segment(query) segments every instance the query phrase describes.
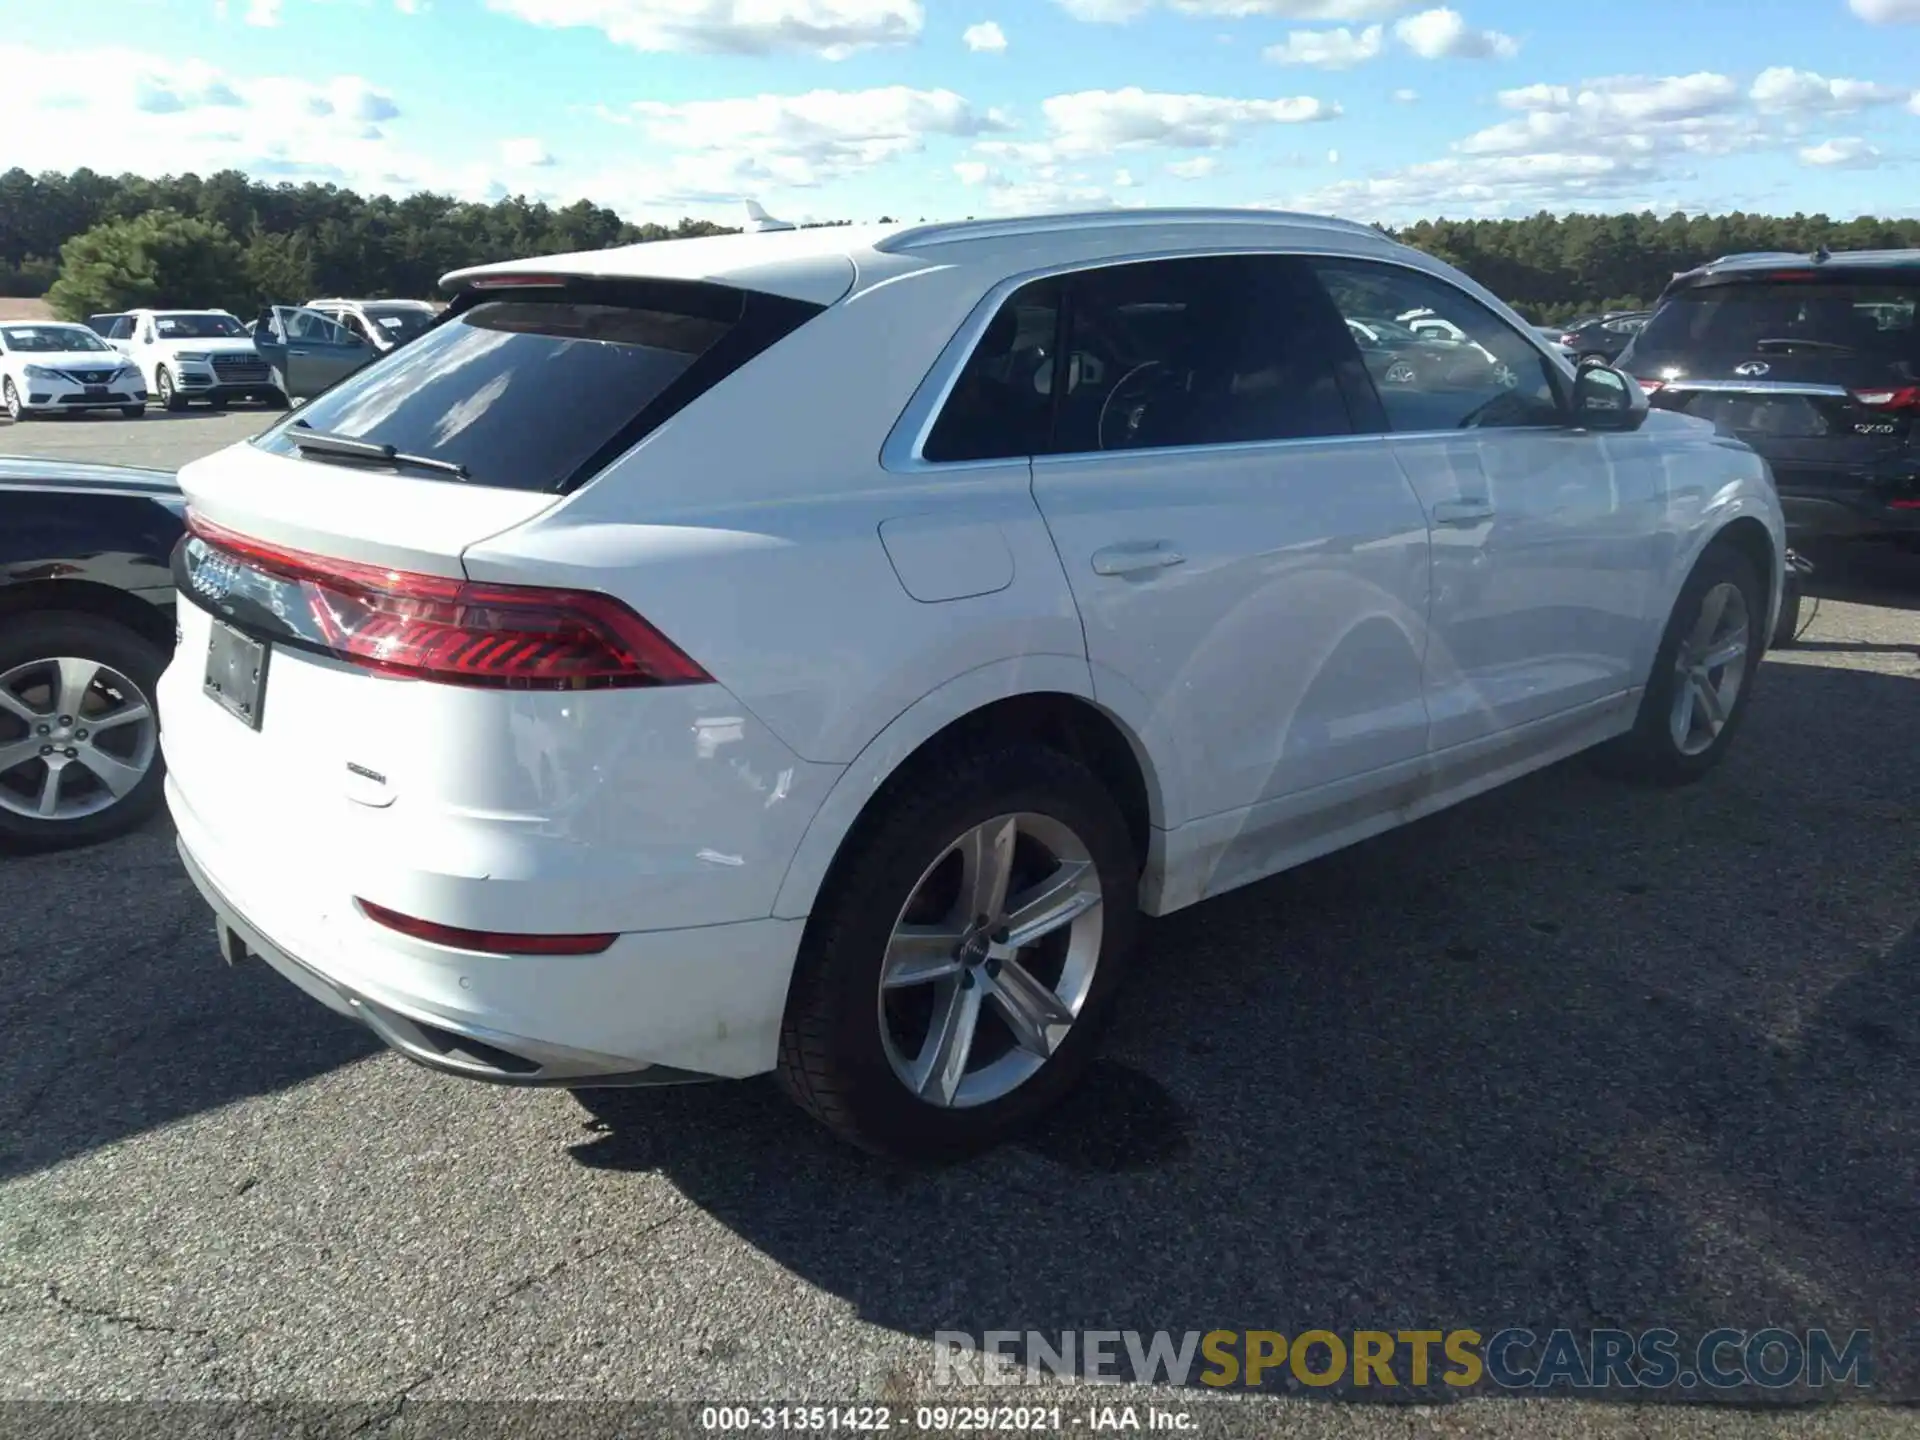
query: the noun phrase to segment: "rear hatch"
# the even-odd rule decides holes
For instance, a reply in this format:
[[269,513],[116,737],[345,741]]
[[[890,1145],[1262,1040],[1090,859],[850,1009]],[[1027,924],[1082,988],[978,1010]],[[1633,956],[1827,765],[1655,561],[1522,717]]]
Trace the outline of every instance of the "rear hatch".
[[1707,419],[1757,448],[1770,462],[1782,492],[1860,491],[1905,483],[1900,477],[1911,466],[1920,410],[1920,328],[1916,328],[1916,299],[1920,299],[1920,269],[1847,268],[1837,264],[1711,274],[1676,282],[1651,320],[1617,361],[1650,391],[1653,405]]
[[[561,809],[588,810],[593,786],[542,750],[543,738],[684,709],[660,688],[700,684],[703,673],[615,597],[524,585],[477,585],[466,579],[462,553],[561,502],[668,418],[820,309],[713,284],[531,280],[472,298],[460,311],[253,438],[181,470],[191,532],[174,555],[181,641],[160,690],[175,816],[215,879],[300,907],[343,895],[349,871],[392,885],[430,863],[446,882],[537,867],[540,837],[566,835]],[[289,930],[327,920],[324,909],[301,920],[261,913],[255,923]]]

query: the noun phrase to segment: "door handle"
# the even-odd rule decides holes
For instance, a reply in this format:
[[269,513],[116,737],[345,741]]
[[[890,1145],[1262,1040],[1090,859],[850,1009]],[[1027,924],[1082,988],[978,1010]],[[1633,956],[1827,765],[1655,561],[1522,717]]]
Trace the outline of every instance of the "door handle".
[[290,356],[305,357],[308,355],[308,351],[301,349],[292,349],[288,351]]
[[1496,512],[1490,501],[1484,498],[1472,497],[1436,502],[1433,508],[1433,520],[1436,525],[1451,527],[1470,527],[1491,520]]
[[1120,576],[1167,568],[1184,563],[1185,557],[1164,541],[1125,543],[1097,550],[1091,558],[1092,567],[1096,574],[1104,576]]

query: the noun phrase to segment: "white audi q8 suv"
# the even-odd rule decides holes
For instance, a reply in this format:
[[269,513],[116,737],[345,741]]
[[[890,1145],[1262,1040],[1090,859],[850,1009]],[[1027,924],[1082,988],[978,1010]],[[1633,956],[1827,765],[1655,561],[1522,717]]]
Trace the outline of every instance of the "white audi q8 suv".
[[[1139,212],[715,237],[479,267],[448,276],[452,315],[261,434],[183,469],[191,529],[175,555],[182,641],[159,689],[169,799],[187,867],[212,906],[228,960],[258,959],[423,1065],[499,1083],[593,1088],[775,1072],[802,1106],[863,1147],[934,1158],[994,1143],[1058,1098],[1087,1067],[1143,914],[1174,912],[1592,748],[1630,777],[1688,782],[1718,763],[1740,726],[1782,585],[1783,522],[1765,464],[1707,424],[1656,412],[1618,370],[1575,371],[1496,298],[1455,270],[1361,225],[1279,212]],[[1379,382],[1345,321],[1418,310],[1443,318],[1495,359]]]

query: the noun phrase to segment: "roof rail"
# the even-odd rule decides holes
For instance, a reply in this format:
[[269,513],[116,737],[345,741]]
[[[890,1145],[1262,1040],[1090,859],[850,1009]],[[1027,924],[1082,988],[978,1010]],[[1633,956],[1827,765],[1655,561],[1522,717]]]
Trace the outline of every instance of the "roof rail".
[[1371,225],[1339,218],[1296,212],[1263,209],[1131,208],[925,224],[907,228],[878,241],[875,248],[888,252],[912,251],[951,243],[1066,231],[1135,228],[1152,226],[1241,224],[1269,226],[1303,225],[1352,234],[1364,234],[1389,239]]

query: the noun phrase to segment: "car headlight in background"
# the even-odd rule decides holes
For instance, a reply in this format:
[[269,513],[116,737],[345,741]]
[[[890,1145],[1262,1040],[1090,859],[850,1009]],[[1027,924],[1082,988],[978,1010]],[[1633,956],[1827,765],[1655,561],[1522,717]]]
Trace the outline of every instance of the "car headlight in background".
[[204,364],[209,362],[209,355],[199,352],[180,352],[176,354],[175,359],[183,363],[195,363]]

